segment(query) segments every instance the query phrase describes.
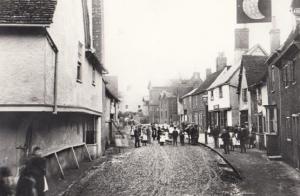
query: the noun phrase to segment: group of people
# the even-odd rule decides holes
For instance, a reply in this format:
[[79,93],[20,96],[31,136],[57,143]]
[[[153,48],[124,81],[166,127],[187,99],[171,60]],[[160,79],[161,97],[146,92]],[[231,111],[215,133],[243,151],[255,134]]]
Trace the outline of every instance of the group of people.
[[46,179],[46,159],[42,157],[42,155],[40,147],[34,147],[32,153],[24,161],[24,166],[20,169],[19,174],[17,177],[12,176],[12,172],[11,172],[10,168],[4,166],[0,168],[0,196],[44,196],[46,191],[48,190],[48,187]]
[[210,133],[213,138],[214,138],[214,142],[215,148],[219,148],[219,138],[221,138],[223,142],[224,154],[228,154],[235,149],[235,145],[234,140],[239,142],[240,150],[241,153],[246,153],[246,146],[248,143],[249,147],[249,148],[255,146],[255,139],[254,135],[249,133],[249,129],[247,123],[246,125],[238,126],[232,127],[234,128],[225,127],[220,130],[218,126],[216,126],[212,129]]
[[153,124],[149,125],[145,125],[147,126],[140,125],[131,127],[131,135],[135,140],[135,147],[137,148],[141,146],[141,142],[144,146],[151,143],[151,136],[153,141],[157,140],[160,145],[164,145],[167,141],[172,141],[173,145],[176,146],[178,145],[178,137],[179,137],[181,145],[184,145],[184,141],[185,135],[184,131],[177,128],[176,126],[172,125],[169,126],[165,125],[160,125]]
[[188,143],[194,145],[198,143],[199,136],[199,132],[198,127],[195,123],[190,123],[192,124],[187,125],[184,123],[183,122],[182,126],[187,134],[188,138]]

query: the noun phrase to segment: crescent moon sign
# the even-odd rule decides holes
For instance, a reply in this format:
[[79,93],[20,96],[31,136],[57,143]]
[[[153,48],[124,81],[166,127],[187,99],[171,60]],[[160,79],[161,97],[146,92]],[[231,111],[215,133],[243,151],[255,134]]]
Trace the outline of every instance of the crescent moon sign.
[[249,18],[254,19],[256,20],[265,18],[265,17],[260,11],[258,5],[258,1],[260,0],[243,0],[243,8],[244,12]]

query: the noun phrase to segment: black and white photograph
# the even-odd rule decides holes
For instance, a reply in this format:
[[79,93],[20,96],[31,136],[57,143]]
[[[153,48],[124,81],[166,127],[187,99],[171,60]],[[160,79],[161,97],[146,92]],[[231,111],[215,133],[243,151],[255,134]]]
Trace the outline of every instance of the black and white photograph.
[[300,0],[0,0],[0,196],[300,196]]

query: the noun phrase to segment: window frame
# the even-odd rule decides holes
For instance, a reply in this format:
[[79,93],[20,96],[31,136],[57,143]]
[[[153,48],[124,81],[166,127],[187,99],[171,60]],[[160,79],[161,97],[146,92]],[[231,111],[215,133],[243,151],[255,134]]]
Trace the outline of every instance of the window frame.
[[262,105],[262,91],[261,87],[258,87],[256,92],[256,96],[258,105]]
[[242,99],[244,103],[247,103],[248,101],[247,88],[243,88],[245,89],[242,89]]
[[271,91],[274,92],[275,92],[275,67],[273,64],[271,67]]
[[223,89],[221,85],[219,88],[219,98],[223,98]]
[[78,42],[78,57],[76,71],[76,80],[78,83],[82,83],[82,65],[83,59],[82,61],[83,57],[83,45],[79,40]]

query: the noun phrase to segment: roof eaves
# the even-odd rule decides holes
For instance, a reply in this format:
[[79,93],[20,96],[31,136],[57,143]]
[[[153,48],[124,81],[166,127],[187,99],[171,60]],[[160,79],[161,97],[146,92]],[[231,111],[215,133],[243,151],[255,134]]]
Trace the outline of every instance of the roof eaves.
[[90,62],[92,64],[98,68],[100,73],[103,74],[108,74],[108,72],[106,68],[104,66],[99,60],[93,50],[86,50],[86,54],[87,58]]
[[7,23],[2,23],[1,25],[0,23],[0,27],[48,27],[51,25],[49,24],[22,24],[20,23],[21,24],[14,23],[16,24],[12,23],[9,23],[5,24]]
[[106,86],[105,87],[106,92],[111,96],[109,97],[111,97],[118,102],[120,102],[120,100],[117,96],[112,93],[110,89]]
[[280,67],[280,64],[277,63],[282,59],[288,59],[293,57],[298,53],[300,52],[300,42],[294,41],[285,49],[285,50],[281,52],[281,54],[271,63],[278,67]]

